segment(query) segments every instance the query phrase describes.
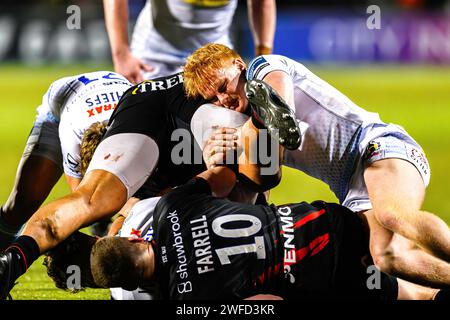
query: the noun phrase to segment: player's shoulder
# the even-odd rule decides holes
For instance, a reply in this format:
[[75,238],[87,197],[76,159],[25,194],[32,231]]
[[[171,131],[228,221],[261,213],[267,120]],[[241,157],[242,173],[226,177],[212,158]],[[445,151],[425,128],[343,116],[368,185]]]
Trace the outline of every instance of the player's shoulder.
[[148,96],[152,97],[156,95],[168,95],[174,92],[183,92],[183,77],[181,73],[177,74],[161,77],[145,80],[133,86],[133,87],[129,92],[130,95],[143,96]]
[[120,80],[127,84],[131,85],[127,79],[123,76],[117,73],[110,71],[92,71],[94,72],[89,72],[72,75],[66,76],[59,78],[52,83],[51,86],[59,86],[71,84],[75,82],[79,82],[81,84],[85,85],[101,80]]
[[255,58],[249,62],[246,73],[247,80],[256,79],[261,79],[268,73],[277,70],[284,71],[290,73],[289,71],[296,68],[297,66],[301,66],[301,64],[285,56],[271,54],[273,55],[262,55]]
[[147,107],[158,106],[160,109],[167,105],[170,97],[174,95],[177,96],[183,93],[183,78],[181,74],[176,74],[168,76],[145,80],[129,88],[123,95],[121,101],[121,105],[146,105]]

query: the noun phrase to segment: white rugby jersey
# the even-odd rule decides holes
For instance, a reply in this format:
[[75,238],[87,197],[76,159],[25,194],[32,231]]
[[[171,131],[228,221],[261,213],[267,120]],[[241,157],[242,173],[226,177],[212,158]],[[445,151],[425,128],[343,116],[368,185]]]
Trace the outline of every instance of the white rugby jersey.
[[147,0],[146,4],[139,15],[134,29],[131,46],[134,55],[145,60],[149,60],[182,66],[189,55],[198,48],[208,43],[213,42],[231,46],[229,30],[237,4],[237,0]]
[[77,178],[82,178],[79,171],[80,157],[80,145],[84,133],[92,123],[108,120],[122,95],[131,85],[124,77],[116,73],[105,71],[86,73],[70,77],[66,77],[53,82],[46,93],[43,97],[42,104],[39,108],[41,112],[46,112],[46,117],[56,122],[59,122],[59,136],[63,158],[63,166],[65,174]]
[[375,123],[383,123],[378,114],[369,112],[359,107],[343,94],[326,82],[315,75],[303,65],[287,57],[276,55],[266,55],[257,57],[250,62],[246,74],[247,80],[256,79],[263,80],[266,75],[272,71],[279,70],[287,73],[292,79],[294,87],[295,113],[301,127],[303,136],[302,143],[298,150],[285,152],[285,165],[298,169],[313,177],[317,178],[327,183],[338,198],[342,201],[347,193],[348,183],[354,171],[355,163],[359,158],[358,144],[366,129]]

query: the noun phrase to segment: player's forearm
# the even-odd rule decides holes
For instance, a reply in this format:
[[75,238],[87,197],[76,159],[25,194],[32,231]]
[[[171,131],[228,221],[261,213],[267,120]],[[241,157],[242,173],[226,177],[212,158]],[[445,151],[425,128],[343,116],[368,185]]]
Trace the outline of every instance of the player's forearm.
[[103,2],[104,8],[105,22],[108,35],[110,41],[111,51],[113,58],[119,57],[129,52],[128,25],[128,0],[104,0]]
[[236,183],[236,176],[234,172],[230,169],[223,166],[208,169],[197,176],[207,181],[211,189],[212,195],[218,197],[225,197],[229,195],[231,191],[234,187]]
[[249,21],[253,36],[256,51],[256,55],[266,54],[270,54],[272,51],[275,33],[276,23],[276,5],[275,0],[248,0],[248,11]]
[[85,210],[78,199],[72,194],[54,201],[45,206],[42,207],[34,214],[26,225],[23,231],[23,235],[32,237],[37,243],[40,249],[41,254],[51,249],[81,227],[84,219],[74,219],[76,215],[85,216]]
[[118,213],[117,217],[113,222],[109,230],[108,235],[109,236],[113,236],[117,235],[120,229],[121,229],[126,218],[129,214],[135,204],[140,201],[140,199],[133,197],[131,197]]
[[113,222],[111,225],[109,230],[107,236],[116,236],[119,232],[122,227],[124,222],[126,218],[125,216],[119,215]]

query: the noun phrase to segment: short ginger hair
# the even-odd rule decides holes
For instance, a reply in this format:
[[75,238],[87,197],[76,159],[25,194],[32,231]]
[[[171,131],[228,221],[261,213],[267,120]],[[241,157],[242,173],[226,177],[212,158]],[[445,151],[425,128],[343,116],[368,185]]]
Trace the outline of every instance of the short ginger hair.
[[209,90],[214,90],[215,81],[211,79],[217,71],[225,66],[229,61],[237,58],[241,58],[237,52],[224,45],[215,43],[210,43],[194,51],[187,59],[184,69],[184,87],[186,95],[190,98],[196,98],[200,96],[205,98],[204,93]]

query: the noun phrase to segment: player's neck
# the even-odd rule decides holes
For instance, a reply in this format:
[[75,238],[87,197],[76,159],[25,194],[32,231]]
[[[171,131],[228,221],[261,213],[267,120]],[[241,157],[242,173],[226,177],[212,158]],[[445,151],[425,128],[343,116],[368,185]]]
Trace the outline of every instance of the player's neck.
[[146,249],[144,253],[143,254],[143,264],[144,269],[143,278],[144,281],[149,281],[153,279],[154,272],[155,268],[155,257],[153,248],[151,244],[148,244]]

